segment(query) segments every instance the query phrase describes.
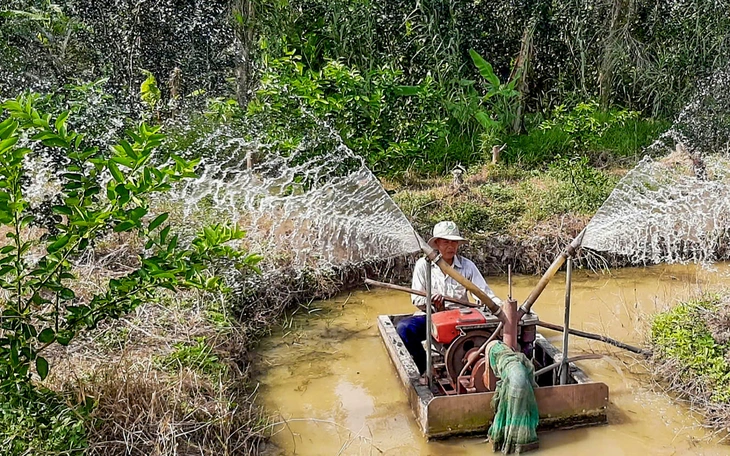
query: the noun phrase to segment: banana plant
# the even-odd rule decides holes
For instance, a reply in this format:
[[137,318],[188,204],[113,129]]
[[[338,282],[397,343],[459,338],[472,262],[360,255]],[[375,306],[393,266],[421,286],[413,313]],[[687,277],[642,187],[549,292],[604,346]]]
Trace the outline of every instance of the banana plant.
[[[504,134],[515,118],[519,105],[519,93],[515,88],[521,76],[518,71],[507,83],[502,83],[494,71],[492,65],[471,48],[469,52],[473,62],[483,79],[487,92],[479,97],[479,105],[473,112],[474,117],[482,127],[485,135],[494,141],[498,140],[498,136]],[[466,80],[461,83],[468,86],[470,90],[475,92],[474,85],[476,81]]]

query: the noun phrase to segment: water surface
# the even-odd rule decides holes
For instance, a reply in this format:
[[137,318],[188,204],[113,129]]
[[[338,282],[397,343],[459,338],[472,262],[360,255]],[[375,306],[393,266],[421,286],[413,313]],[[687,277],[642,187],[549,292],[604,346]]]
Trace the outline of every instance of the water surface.
[[[260,398],[269,411],[277,413],[281,422],[267,452],[271,454],[324,455],[490,455],[492,447],[481,438],[457,438],[444,441],[427,442],[420,432],[377,330],[376,317],[382,314],[410,313],[414,311],[407,294],[375,289],[350,293],[300,309],[282,330],[264,341],[261,348],[262,368]],[[711,439],[701,425],[700,418],[691,414],[686,407],[655,388],[638,359],[619,349],[597,342],[570,336],[570,354],[596,352],[606,354],[606,358],[578,363],[592,379],[607,383],[610,391],[609,426],[540,433],[540,455],[704,455],[729,455],[730,447]],[[574,276],[571,327],[601,333],[634,345],[642,345],[648,333],[648,317],[679,299],[702,290],[730,284],[729,266],[722,265],[711,271],[693,266],[668,266],[619,270],[606,274],[575,271]],[[564,275],[557,275],[533,309],[545,321],[562,324],[564,308]],[[514,296],[522,302],[539,278],[532,276],[516,276],[513,286]],[[506,277],[494,277],[487,280],[500,298],[507,295]],[[559,347],[562,334],[539,328],[540,332]]]

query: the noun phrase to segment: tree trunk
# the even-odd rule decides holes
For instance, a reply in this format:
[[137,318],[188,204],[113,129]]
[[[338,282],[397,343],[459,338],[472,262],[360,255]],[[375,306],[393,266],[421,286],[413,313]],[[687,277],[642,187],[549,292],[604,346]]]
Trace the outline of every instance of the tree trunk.
[[519,92],[516,112],[512,127],[513,134],[518,134],[522,133],[523,127],[523,120],[527,93],[529,92],[528,79],[531,58],[534,52],[533,40],[536,27],[536,18],[535,14],[528,24],[523,34],[520,51],[511,78],[519,75],[519,80],[514,88]]
[[237,62],[235,71],[236,79],[236,96],[240,107],[245,108],[251,96],[255,83],[254,75],[253,54],[252,50],[256,44],[256,20],[254,0],[233,0],[232,11],[235,22],[235,39]]

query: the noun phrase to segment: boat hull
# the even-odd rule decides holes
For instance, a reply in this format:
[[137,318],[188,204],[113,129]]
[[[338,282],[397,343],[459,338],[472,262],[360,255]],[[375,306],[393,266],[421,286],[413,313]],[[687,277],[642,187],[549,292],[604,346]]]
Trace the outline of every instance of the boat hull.
[[[380,315],[378,319],[378,326],[382,339],[397,373],[419,426],[428,439],[443,438],[460,435],[486,434],[495,415],[490,404],[495,393],[489,392],[442,396],[435,396],[427,386],[418,383],[419,374],[415,364],[396,331],[394,322],[409,315]],[[535,392],[540,418],[538,430],[557,429],[566,429],[591,425],[607,424],[608,385],[600,382],[592,382],[578,367],[570,363],[571,383],[564,385],[535,387]],[[535,343],[546,355],[557,361],[563,357],[559,350],[538,333]]]

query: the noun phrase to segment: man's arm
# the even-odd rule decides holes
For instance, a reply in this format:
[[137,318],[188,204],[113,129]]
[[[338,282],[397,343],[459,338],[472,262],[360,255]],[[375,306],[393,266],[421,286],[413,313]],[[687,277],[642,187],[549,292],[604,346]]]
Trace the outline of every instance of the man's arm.
[[[412,289],[426,292],[426,268],[430,265],[422,258],[415,263],[412,280]],[[427,301],[425,297],[411,294],[412,303],[420,310],[426,312],[426,305]]]
[[494,303],[501,306],[502,302],[500,298],[494,293],[488,285],[486,281],[474,263],[469,260],[468,262],[471,278],[470,276],[470,280],[479,288],[486,293],[488,297],[490,297]]

